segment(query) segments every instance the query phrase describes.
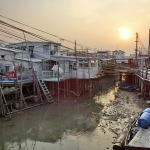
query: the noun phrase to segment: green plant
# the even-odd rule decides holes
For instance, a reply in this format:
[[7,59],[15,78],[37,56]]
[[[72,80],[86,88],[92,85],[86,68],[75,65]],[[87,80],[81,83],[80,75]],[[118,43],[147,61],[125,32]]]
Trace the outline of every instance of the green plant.
[[24,67],[21,65],[19,66],[18,67],[17,72],[20,73],[24,71]]

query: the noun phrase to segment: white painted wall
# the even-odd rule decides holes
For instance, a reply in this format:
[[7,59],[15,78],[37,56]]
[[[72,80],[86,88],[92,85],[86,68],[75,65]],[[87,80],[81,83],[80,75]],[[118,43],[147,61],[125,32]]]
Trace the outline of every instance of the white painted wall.
[[120,59],[125,57],[125,52],[124,52],[120,50],[115,50],[117,51],[113,51],[112,54],[115,58],[119,58]]
[[1,50],[0,51],[0,59],[3,59],[3,55],[5,60],[13,60],[14,56],[14,53]]
[[145,64],[146,66],[145,61],[147,58],[138,58],[137,61],[139,67],[141,68],[145,66]]
[[[49,59],[51,55],[58,55],[58,50],[59,52],[61,47],[59,43],[53,44],[54,43],[44,42],[30,42],[24,43],[26,42],[22,42],[20,43],[16,43],[8,45],[7,46],[7,47],[12,48],[14,48],[22,50],[23,47],[24,49],[24,51],[28,52],[30,55],[30,50],[28,49],[32,46],[34,46],[33,53],[33,55],[31,55],[35,58],[44,59]],[[62,52],[61,53],[62,55]]]
[[96,77],[96,75],[98,72],[98,61],[95,62],[95,66],[93,67],[91,67],[91,61],[90,61],[87,63],[86,64],[90,66],[88,67],[89,66],[85,67],[80,67],[79,64],[79,60],[77,63],[77,70],[72,69],[70,70],[70,74],[71,78],[72,78],[87,79]]
[[125,62],[123,63],[128,63],[128,59],[124,59],[120,60],[116,60],[116,63],[120,63]]
[[1,59],[0,64],[0,71],[3,72],[3,75],[6,76],[8,71],[9,70],[13,70],[14,68],[13,63],[8,61],[2,61]]
[[[22,63],[21,60],[16,60],[16,67],[21,65],[21,63],[24,69],[24,71],[27,71],[29,74],[28,74],[25,72],[23,73],[23,76],[26,76],[30,78],[32,76],[32,72],[31,63],[26,61],[22,61]],[[33,68],[36,73],[36,74],[39,79],[42,75],[42,63],[33,63]]]

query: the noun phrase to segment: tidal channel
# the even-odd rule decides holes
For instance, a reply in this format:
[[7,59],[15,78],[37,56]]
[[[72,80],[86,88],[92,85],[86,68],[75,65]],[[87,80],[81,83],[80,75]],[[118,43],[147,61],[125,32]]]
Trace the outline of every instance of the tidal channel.
[[[115,83],[114,76],[107,76],[102,78],[102,88],[90,98],[88,93],[77,97],[74,96],[63,99],[60,99],[60,103],[55,102],[51,104],[47,104],[20,112],[12,115],[12,119],[10,120],[8,115],[4,118],[0,118],[0,149],[3,150],[65,150],[108,150],[108,149],[112,150],[112,142],[116,136],[115,133],[110,130],[110,123],[112,127],[114,121],[116,120],[112,120],[106,123],[106,119],[103,119],[102,115],[104,111],[105,106],[115,99]],[[113,107],[111,105],[110,109]]]

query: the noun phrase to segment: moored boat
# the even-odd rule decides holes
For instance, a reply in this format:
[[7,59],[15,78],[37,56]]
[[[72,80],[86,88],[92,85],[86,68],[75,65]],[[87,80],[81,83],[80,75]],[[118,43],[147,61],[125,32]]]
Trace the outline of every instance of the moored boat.
[[[147,118],[139,120],[141,119],[143,112],[140,117],[138,117],[130,127],[126,135],[124,147],[125,147],[125,150],[150,150],[150,124],[149,119],[148,121]],[[149,125],[146,125],[147,121],[149,123]],[[146,111],[145,113],[147,113]]]
[[136,90],[136,86],[123,83],[119,83],[121,84],[118,84],[119,89],[129,91],[135,91]]

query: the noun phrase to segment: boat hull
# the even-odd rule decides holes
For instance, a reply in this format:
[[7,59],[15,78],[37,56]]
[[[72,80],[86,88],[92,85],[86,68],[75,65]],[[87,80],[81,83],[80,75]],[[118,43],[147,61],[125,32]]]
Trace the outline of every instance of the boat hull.
[[[124,149],[127,150],[150,150],[150,147],[144,147],[136,146],[138,145],[132,146],[130,145],[130,141],[128,141],[128,140],[131,135],[131,131],[135,126],[136,123],[139,118],[137,118],[130,127],[128,131],[127,132],[125,140]],[[146,129],[145,129],[143,130],[148,130]],[[137,134],[137,133],[136,132],[136,134]],[[134,138],[134,137],[133,136],[133,138]],[[137,142],[138,142],[138,141],[137,140]]]
[[125,146],[125,150],[150,150],[150,148],[138,147]]
[[119,84],[118,85],[119,89],[127,91],[133,92],[137,89],[136,88],[135,86],[122,83],[121,83]]

